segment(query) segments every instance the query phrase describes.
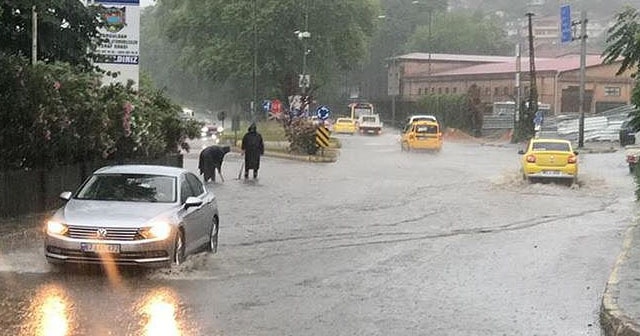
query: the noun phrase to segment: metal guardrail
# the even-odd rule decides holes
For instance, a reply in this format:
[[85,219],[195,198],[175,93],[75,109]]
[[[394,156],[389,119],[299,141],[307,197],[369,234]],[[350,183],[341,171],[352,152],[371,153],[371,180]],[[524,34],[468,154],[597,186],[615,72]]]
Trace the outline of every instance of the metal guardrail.
[[[630,113],[637,111],[636,107],[632,105],[627,105],[602,112],[598,116],[585,118],[584,123],[584,137],[585,141],[618,141],[620,128],[623,122],[629,119]],[[564,114],[546,118],[542,128],[545,134],[555,134],[559,137],[574,141],[578,141],[579,125],[579,119],[580,115],[577,113],[564,113]],[[512,129],[514,125],[513,115],[504,115],[500,116],[492,115],[484,116],[483,130]]]

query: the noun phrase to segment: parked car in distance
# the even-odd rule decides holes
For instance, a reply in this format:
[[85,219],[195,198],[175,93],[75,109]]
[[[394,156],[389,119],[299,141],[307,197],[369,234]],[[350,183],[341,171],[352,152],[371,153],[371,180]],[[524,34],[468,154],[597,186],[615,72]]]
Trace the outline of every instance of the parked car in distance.
[[348,118],[337,118],[335,123],[333,125],[333,132],[338,134],[342,133],[347,134],[355,134],[357,131],[357,127],[356,122],[354,119]]
[[520,150],[522,173],[523,179],[532,182],[537,179],[542,180],[551,180],[562,181],[570,185],[577,182],[578,174],[578,152],[574,151],[570,141],[562,139],[554,139],[534,138],[529,141],[526,150]]
[[160,267],[181,264],[187,256],[204,249],[216,253],[218,244],[219,216],[215,196],[196,175],[182,168],[150,165],[119,165],[99,168],[74,192],[64,192],[59,196],[67,202],[49,218],[45,226],[44,251],[46,259],[52,264],[77,263],[138,265],[152,267]]
[[358,120],[357,125],[358,129],[361,134],[373,134],[378,135],[382,133],[383,123],[382,123],[378,114],[373,114],[369,115],[361,115]]
[[630,145],[626,145],[625,148],[625,158],[627,165],[628,163],[629,172],[631,173],[635,173],[636,166],[637,166],[640,161],[640,145],[637,145],[634,144]]
[[624,146],[636,144],[636,140],[635,135],[638,130],[631,126],[630,120],[626,120],[628,121],[623,122],[619,131],[619,138],[620,146]]
[[401,150],[404,151],[416,150],[416,149],[433,151],[438,152],[442,149],[443,143],[443,137],[438,123],[431,121],[415,121],[410,124],[405,130],[401,136]]

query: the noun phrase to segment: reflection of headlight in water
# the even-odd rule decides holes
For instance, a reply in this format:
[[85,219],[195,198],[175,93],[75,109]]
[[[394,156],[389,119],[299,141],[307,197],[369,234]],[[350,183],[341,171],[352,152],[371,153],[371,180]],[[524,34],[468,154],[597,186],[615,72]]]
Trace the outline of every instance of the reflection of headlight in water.
[[26,323],[23,330],[27,331],[24,335],[49,336],[62,336],[69,335],[71,327],[70,312],[71,305],[63,289],[59,287],[51,285],[47,285],[39,290],[31,304],[29,312],[31,317]]
[[59,336],[67,335],[68,329],[68,323],[66,311],[67,310],[67,306],[61,297],[52,296],[54,297],[47,297],[41,309],[42,319],[42,331],[38,335],[54,336],[61,335]]
[[155,290],[147,296],[143,301],[140,311],[146,318],[146,323],[144,323],[144,328],[143,335],[148,336],[163,335],[172,336],[185,335],[180,326],[177,319],[177,309],[178,303],[174,293],[166,289]]

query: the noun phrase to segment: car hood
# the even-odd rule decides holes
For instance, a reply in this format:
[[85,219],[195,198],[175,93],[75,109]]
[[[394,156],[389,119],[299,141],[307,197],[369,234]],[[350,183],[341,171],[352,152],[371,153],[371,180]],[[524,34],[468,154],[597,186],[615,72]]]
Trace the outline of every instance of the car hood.
[[114,202],[83,200],[72,199],[57,213],[62,217],[61,220],[70,225],[89,226],[122,227],[137,227],[147,225],[153,218],[163,219],[167,219],[173,212],[179,210],[179,205],[172,203],[153,203],[131,202]]

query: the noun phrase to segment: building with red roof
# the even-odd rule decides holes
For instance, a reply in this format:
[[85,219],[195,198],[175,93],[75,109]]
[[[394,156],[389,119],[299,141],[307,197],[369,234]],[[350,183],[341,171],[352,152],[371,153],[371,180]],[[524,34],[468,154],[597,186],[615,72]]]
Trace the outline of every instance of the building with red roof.
[[[432,94],[455,94],[466,93],[473,84],[481,88],[482,100],[488,107],[488,113],[493,102],[514,101],[516,97],[516,80],[517,66],[515,57],[471,55],[461,55],[412,53],[389,59],[388,74],[388,93],[395,96],[401,101],[409,102],[419,100],[421,96]],[[537,82],[538,102],[551,105],[551,112],[555,114],[578,111],[580,60],[579,55],[566,55],[561,57],[551,58],[536,57],[535,67]],[[614,107],[629,104],[634,82],[629,71],[621,75],[616,75],[621,63],[603,64],[603,58],[599,55],[587,55],[586,59],[584,112],[594,114]],[[520,86],[523,99],[528,97],[530,85],[529,69],[530,65],[527,56],[520,59]]]

